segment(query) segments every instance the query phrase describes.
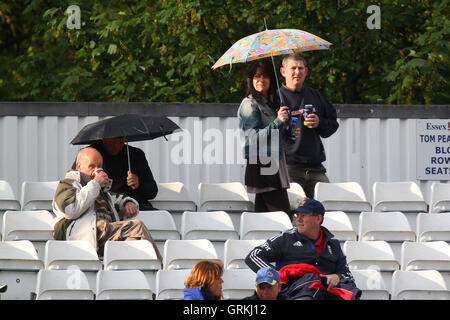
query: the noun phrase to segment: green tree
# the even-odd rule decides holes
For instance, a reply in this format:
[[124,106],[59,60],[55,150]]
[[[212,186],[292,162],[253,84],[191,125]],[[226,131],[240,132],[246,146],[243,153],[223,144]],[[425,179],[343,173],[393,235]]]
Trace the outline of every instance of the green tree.
[[[282,1],[276,0],[221,1],[209,0],[167,0],[157,1],[115,0],[94,2],[85,0],[69,1],[71,5],[78,5],[81,10],[81,29],[68,29],[66,12],[69,2],[60,0],[0,1],[0,62],[0,99],[5,100],[95,101],[239,102],[245,93],[248,64],[236,64],[211,71],[211,66],[233,43],[250,34],[265,30],[264,18],[270,28],[294,28],[308,31],[333,43],[331,49],[304,53],[310,69],[306,84],[321,90],[333,103],[360,103],[433,104],[448,103],[448,44],[449,24],[447,20],[449,0],[439,2],[427,0],[414,1],[406,0],[369,1],[329,0]],[[381,29],[368,29],[365,22],[370,15],[365,11],[369,5],[378,5],[381,12]],[[277,69],[281,66],[281,57],[275,57]]]

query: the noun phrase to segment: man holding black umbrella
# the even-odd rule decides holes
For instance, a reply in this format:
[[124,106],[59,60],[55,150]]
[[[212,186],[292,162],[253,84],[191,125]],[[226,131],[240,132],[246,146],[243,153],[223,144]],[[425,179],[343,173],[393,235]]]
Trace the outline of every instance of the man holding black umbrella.
[[76,170],[69,170],[64,179],[59,182],[55,194],[53,204],[53,210],[57,215],[63,217],[54,225],[54,239],[59,240],[88,240],[97,250],[99,256],[103,256],[104,244],[109,240],[119,241],[130,240],[147,240],[152,243],[158,258],[163,261],[157,247],[143,222],[137,219],[130,219],[137,215],[139,210],[138,204],[133,198],[123,195],[116,195],[109,192],[112,182],[107,173],[102,169],[103,161],[101,154],[93,147],[82,148],[78,153],[76,161]]
[[120,137],[116,138],[106,138],[91,145],[100,152],[103,158],[103,169],[107,172],[109,177],[113,180],[110,192],[125,194],[137,200],[141,211],[150,210],[154,210],[153,205],[147,200],[155,198],[158,192],[158,187],[148,163],[144,152],[138,148],[130,146],[125,147],[125,137]]

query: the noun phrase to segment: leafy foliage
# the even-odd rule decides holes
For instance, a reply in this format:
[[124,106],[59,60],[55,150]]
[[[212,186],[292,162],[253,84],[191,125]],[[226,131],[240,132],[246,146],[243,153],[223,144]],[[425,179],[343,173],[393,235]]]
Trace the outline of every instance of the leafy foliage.
[[[251,0],[246,1],[186,0],[141,1],[133,0],[88,1],[38,0],[0,1],[0,99],[5,100],[64,101],[122,101],[239,102],[245,93],[247,64],[238,64],[211,70],[211,66],[236,41],[250,34],[265,30],[264,18],[270,28],[294,28],[308,31],[334,43],[330,50],[304,53],[310,70],[306,84],[321,90],[333,103],[448,104],[449,27],[448,16],[449,0],[439,2],[426,0],[415,1],[397,0],[364,2],[344,0],[299,1]],[[81,29],[68,29],[65,11],[69,5],[78,5],[81,10]],[[379,5],[381,12],[381,29],[368,29],[366,22],[370,15],[366,12],[368,5]],[[277,68],[281,67],[281,57],[275,57]]]

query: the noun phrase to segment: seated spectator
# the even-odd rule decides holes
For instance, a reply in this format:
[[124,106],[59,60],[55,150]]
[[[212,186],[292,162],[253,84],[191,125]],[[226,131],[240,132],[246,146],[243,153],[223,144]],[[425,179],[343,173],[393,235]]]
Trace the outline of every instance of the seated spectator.
[[222,300],[222,285],[223,265],[220,260],[201,260],[192,267],[191,272],[185,282],[185,289],[183,290],[184,296],[184,300]]
[[133,198],[122,195],[110,194],[109,189],[112,183],[107,174],[102,168],[102,156],[95,148],[87,147],[79,151],[76,161],[76,170],[69,170],[63,180],[58,183],[53,202],[53,209],[55,214],[65,216],[54,225],[54,238],[58,240],[89,240],[97,250],[99,256],[103,256],[104,243],[109,240],[138,240],[142,239],[149,240],[153,245],[158,257],[162,261],[161,256],[156,245],[142,221],[136,219],[121,221],[126,218],[130,219],[137,215],[139,206]]
[[266,267],[258,270],[256,277],[255,286],[255,291],[253,295],[245,298],[242,300],[285,300],[284,296],[280,294],[281,287],[279,274],[276,270],[270,267]]
[[275,262],[280,275],[280,281],[282,285],[281,293],[289,299],[301,300],[306,299],[359,299],[361,292],[356,286],[352,275],[346,263],[346,258],[341,249],[339,241],[335,239],[329,230],[322,226],[325,210],[323,206],[319,201],[312,199],[306,199],[296,210],[296,227],[285,231],[280,234],[269,239],[263,244],[254,248],[247,256],[245,262],[255,273],[262,268],[269,267],[271,262]]
[[[158,192],[158,187],[148,163],[144,152],[140,149],[132,146],[128,146],[128,151],[126,146],[124,137],[118,137],[114,138],[106,138],[89,146],[98,150],[103,158],[103,168],[112,180],[110,192],[127,195],[135,199],[139,203],[140,211],[156,210],[148,200],[154,199]],[[128,152],[131,170],[128,165]],[[71,169],[75,169],[75,165]]]

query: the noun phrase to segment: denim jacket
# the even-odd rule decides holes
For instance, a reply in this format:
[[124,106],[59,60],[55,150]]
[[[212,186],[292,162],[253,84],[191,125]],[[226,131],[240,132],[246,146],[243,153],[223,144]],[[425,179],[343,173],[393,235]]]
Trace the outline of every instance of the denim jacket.
[[277,118],[275,111],[268,105],[268,101],[265,97],[261,97],[262,103],[259,103],[251,94],[243,99],[238,110],[237,114],[239,122],[241,144],[245,149],[245,158],[247,159],[252,156],[257,156],[260,148],[262,155],[270,157],[272,149],[273,150],[279,149],[279,155],[280,157],[283,151],[282,143],[286,138],[284,131],[285,126],[281,120]]

